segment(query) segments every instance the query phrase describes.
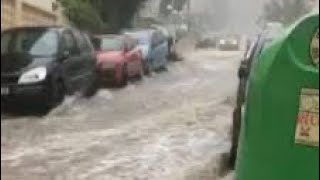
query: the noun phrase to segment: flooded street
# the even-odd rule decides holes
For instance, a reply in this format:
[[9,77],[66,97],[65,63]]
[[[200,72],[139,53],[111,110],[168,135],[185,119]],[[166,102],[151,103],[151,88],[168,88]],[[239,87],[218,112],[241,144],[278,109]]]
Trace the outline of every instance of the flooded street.
[[184,61],[173,63],[168,67],[168,71],[155,73],[150,77],[146,77],[140,82],[133,82],[123,89],[114,88],[101,90],[92,98],[86,99],[75,96],[67,97],[64,103],[44,117],[31,116],[11,117],[2,114],[1,123],[1,178],[7,180],[140,180],[215,180],[220,167],[221,155],[227,153],[230,147],[229,133],[231,122],[232,110],[237,84],[237,70],[241,57],[241,52],[219,52],[212,50],[203,50],[188,54]]

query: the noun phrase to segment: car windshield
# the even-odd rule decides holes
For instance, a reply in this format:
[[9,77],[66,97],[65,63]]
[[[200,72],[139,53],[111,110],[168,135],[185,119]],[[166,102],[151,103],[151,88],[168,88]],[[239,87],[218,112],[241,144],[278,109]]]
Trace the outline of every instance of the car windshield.
[[94,45],[96,50],[101,51],[121,51],[123,47],[123,41],[119,38],[111,37],[107,37],[109,38],[99,38],[95,39],[95,41]]
[[57,33],[53,30],[41,29],[42,30],[34,29],[27,29],[29,30],[8,31],[1,34],[1,55],[12,53],[26,53],[33,56],[51,56],[56,54],[58,50],[58,37]]
[[151,41],[151,39],[150,32],[144,31],[140,31],[142,32],[129,32],[124,34],[131,36],[136,39],[138,40],[139,45],[146,45],[150,43]]

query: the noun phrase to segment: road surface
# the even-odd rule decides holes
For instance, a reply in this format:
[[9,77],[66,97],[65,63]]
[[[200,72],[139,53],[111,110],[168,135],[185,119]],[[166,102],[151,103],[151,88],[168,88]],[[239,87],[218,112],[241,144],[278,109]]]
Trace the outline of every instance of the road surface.
[[151,77],[146,77],[140,82],[133,82],[123,89],[103,89],[90,99],[83,99],[76,95],[65,99],[64,103],[45,116],[25,115],[16,116],[1,114],[1,179],[6,180],[166,180],[212,180],[217,179],[221,165],[221,156],[229,151],[230,145],[229,131],[231,122],[232,108],[237,85],[237,78],[236,74],[241,54],[240,52],[219,52],[211,50],[188,52],[187,58],[183,61],[170,64],[167,72],[154,73]]

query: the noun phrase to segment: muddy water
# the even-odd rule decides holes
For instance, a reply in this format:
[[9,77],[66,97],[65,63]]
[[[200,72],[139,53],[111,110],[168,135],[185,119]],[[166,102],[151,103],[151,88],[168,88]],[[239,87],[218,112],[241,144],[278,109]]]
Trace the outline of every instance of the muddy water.
[[45,180],[49,179],[74,180],[185,180],[198,180],[215,179],[218,173],[221,154],[228,152],[230,146],[229,135],[232,107],[237,84],[236,73],[241,53],[233,52],[198,51],[189,53],[185,61],[170,64],[167,72],[154,73],[151,77],[146,77],[140,82],[133,82],[123,89],[103,89],[90,99],[85,99],[78,96],[67,97],[62,105],[43,117],[31,115],[14,117],[9,117],[2,114],[1,129],[1,178],[8,180]]

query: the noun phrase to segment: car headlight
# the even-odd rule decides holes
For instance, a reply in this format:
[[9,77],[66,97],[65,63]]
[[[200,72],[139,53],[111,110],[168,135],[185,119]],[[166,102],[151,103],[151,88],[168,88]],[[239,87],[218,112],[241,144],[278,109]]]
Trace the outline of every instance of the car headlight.
[[237,40],[233,40],[230,42],[234,45],[236,45],[238,43]]
[[18,84],[27,84],[40,82],[46,79],[47,73],[47,68],[45,67],[37,67],[39,68],[35,68],[23,74],[19,79]]
[[224,45],[225,43],[226,45],[226,40],[220,40],[220,44]]

